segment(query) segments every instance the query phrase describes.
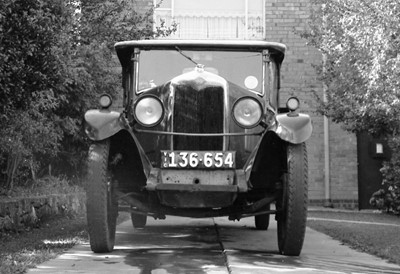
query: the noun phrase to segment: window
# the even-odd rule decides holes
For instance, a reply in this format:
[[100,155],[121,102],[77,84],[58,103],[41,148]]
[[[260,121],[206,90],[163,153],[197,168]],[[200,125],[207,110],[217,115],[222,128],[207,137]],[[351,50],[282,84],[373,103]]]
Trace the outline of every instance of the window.
[[[169,25],[173,22],[177,23],[178,27],[177,31],[169,38],[182,39],[264,39],[264,0],[200,0],[164,0],[159,8],[155,9],[155,19],[156,25],[160,24],[161,20],[165,20],[166,24]],[[155,4],[160,0],[154,0]]]

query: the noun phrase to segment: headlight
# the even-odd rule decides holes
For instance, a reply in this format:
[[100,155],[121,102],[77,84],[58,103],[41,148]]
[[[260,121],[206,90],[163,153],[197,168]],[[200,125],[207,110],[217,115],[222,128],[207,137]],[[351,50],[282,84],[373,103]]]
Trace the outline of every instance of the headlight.
[[135,103],[134,110],[134,115],[137,122],[142,125],[146,127],[151,127],[156,125],[160,123],[164,115],[164,109],[160,99],[154,96],[145,96],[140,99]]
[[300,105],[300,103],[298,99],[299,98],[294,97],[290,97],[287,101],[286,105],[289,110],[290,111],[294,111],[298,109]]
[[112,99],[111,99],[110,95],[106,94],[103,94],[100,96],[99,103],[102,108],[106,108],[110,107],[112,103]]
[[239,99],[235,102],[233,106],[232,115],[236,123],[240,126],[244,128],[252,128],[258,125],[262,118],[263,111],[260,102],[253,98],[249,97],[244,97]]

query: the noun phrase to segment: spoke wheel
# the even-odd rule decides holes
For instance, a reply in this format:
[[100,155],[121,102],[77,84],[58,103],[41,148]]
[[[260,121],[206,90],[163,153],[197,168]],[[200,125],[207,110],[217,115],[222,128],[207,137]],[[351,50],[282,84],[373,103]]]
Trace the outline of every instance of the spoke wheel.
[[144,228],[147,222],[147,216],[145,215],[133,213],[131,213],[131,218],[132,224],[134,228]]
[[109,140],[98,142],[91,145],[89,151],[87,182],[87,189],[86,193],[87,199],[87,219],[91,250],[96,253],[111,252],[114,247],[116,228],[116,220],[118,213],[118,203],[113,194],[112,181],[108,167],[109,145]]
[[306,145],[303,143],[298,145],[288,144],[287,151],[287,172],[283,177],[283,191],[282,198],[277,205],[280,211],[277,215],[278,235],[278,240],[279,252],[284,255],[297,256],[301,253],[305,235],[307,215],[308,193],[308,169]]

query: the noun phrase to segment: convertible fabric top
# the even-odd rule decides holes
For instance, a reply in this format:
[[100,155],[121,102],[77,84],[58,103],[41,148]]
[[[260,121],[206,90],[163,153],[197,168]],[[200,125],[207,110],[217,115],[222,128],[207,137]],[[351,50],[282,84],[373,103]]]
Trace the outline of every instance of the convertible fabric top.
[[119,60],[123,66],[127,65],[130,61],[131,56],[135,48],[139,48],[141,50],[173,50],[177,47],[181,50],[190,50],[237,51],[261,52],[267,48],[277,62],[281,63],[284,57],[286,46],[280,43],[263,41],[264,40],[172,40],[168,39],[160,40],[134,40],[115,43],[115,47]]

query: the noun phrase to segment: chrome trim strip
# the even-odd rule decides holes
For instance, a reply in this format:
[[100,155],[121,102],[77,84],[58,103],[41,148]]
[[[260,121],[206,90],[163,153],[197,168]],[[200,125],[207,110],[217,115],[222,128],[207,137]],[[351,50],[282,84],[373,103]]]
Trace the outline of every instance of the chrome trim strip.
[[138,133],[153,134],[171,135],[178,136],[188,136],[209,137],[220,137],[229,136],[247,136],[252,135],[254,136],[261,135],[265,132],[263,131],[256,132],[248,133],[250,132],[234,133],[194,133],[174,132],[158,131],[139,129],[135,128],[133,131]]
[[140,53],[140,49],[136,48],[135,48],[131,58],[132,63],[133,67],[133,71],[134,75],[133,80],[133,89],[129,92],[132,92],[131,99],[135,100],[134,95],[136,94],[140,94],[138,93],[139,89],[139,81],[138,83],[139,75],[139,63]]
[[[229,87],[227,81],[224,79],[225,80],[223,84],[223,110],[224,114],[223,121],[223,131],[225,134],[229,132],[229,123],[230,115],[229,96]],[[223,140],[223,150],[228,150],[229,146],[229,139],[227,135],[224,135]]]

